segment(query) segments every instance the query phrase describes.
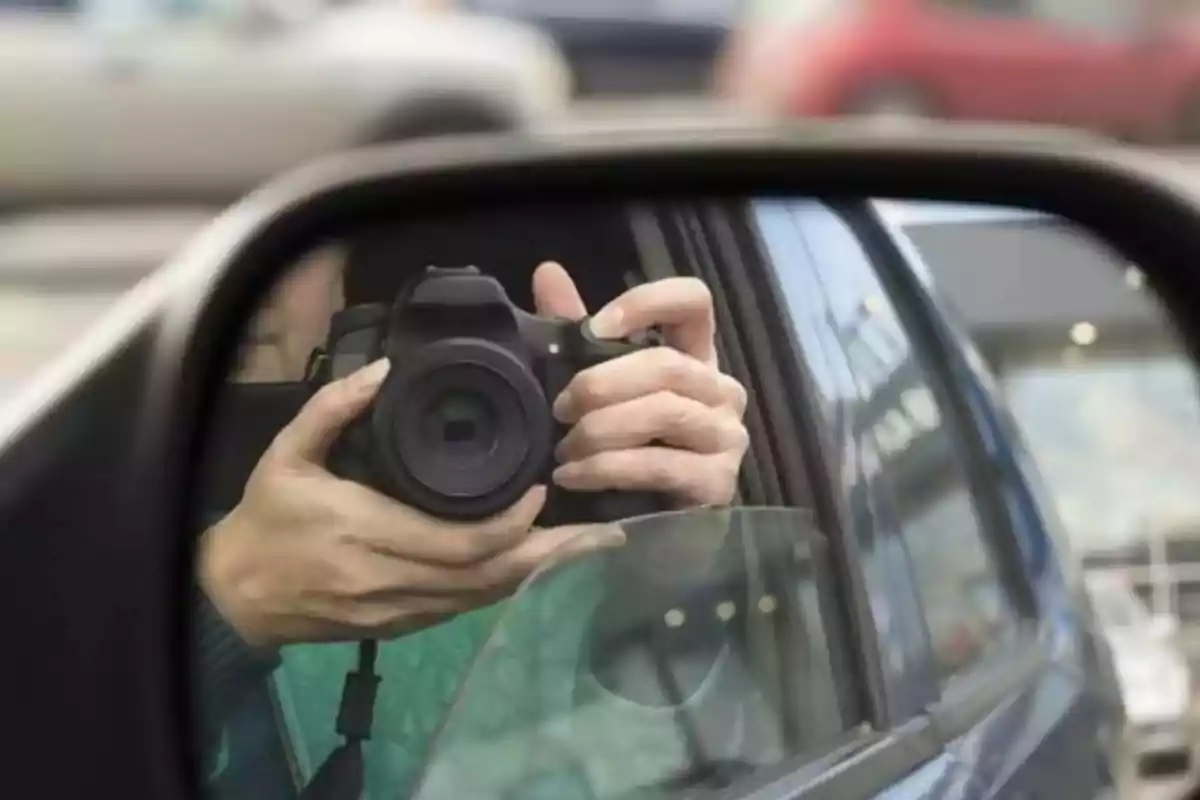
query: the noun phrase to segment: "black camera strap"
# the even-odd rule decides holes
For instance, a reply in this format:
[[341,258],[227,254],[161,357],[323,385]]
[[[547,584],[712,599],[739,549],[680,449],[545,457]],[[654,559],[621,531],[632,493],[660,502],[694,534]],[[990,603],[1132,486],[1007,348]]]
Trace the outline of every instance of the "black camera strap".
[[325,760],[301,792],[300,800],[360,800],[364,793],[365,783],[365,762],[362,743],[370,738],[377,692],[381,678],[375,671],[378,643],[373,640],[360,641],[357,669],[347,673],[336,719],[336,731],[345,740]]

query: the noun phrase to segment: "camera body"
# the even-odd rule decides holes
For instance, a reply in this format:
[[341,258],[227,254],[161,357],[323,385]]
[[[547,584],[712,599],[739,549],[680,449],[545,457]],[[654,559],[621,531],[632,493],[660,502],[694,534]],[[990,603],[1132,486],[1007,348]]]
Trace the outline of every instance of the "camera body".
[[460,520],[484,519],[508,508],[539,482],[548,486],[550,495],[539,522],[544,525],[609,521],[652,513],[665,507],[658,495],[636,492],[570,492],[553,486],[554,447],[567,430],[552,417],[552,402],[579,371],[653,344],[593,338],[586,322],[538,317],[514,306],[498,281],[474,268],[430,268],[402,288],[392,305],[366,304],[347,308],[333,316],[326,346],[314,352],[309,369],[309,383],[319,385],[336,380],[383,356],[390,358],[392,368],[371,405],[345,429],[332,448],[326,464],[332,473],[364,484],[435,517]]

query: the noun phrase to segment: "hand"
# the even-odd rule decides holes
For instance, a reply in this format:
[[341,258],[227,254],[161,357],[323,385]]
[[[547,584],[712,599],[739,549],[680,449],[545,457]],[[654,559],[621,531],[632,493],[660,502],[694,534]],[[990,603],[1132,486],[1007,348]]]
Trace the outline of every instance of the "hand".
[[[590,322],[594,336],[617,339],[656,326],[663,330],[668,346],[645,349],[579,372],[553,404],[556,418],[573,426],[560,443],[556,454],[561,464],[552,475],[556,484],[571,490],[646,490],[668,494],[682,507],[729,504],[736,493],[737,478],[750,440],[743,423],[748,393],[739,382],[719,370],[715,342],[715,318],[711,293],[701,281],[691,278],[672,278],[635,286],[600,310]],[[546,262],[534,274],[534,295],[538,313],[579,320],[587,311],[571,279],[560,265]]]
[[333,476],[321,465],[339,431],[369,404],[388,372],[388,361],[378,361],[343,379],[323,386],[274,440],[257,465],[236,508],[202,537],[198,558],[200,582],[213,604],[249,644],[272,648],[289,643],[393,637],[503,597],[551,555],[584,552],[606,545],[615,532],[601,525],[529,530],[545,499],[545,487],[535,487],[506,512],[472,525],[434,519],[360,484]]

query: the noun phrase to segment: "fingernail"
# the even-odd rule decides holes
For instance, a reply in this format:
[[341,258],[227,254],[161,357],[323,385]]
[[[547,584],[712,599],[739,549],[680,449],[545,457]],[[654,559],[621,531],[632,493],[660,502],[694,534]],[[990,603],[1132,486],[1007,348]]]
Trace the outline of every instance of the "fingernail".
[[554,456],[555,460],[560,462],[564,460],[566,450],[564,444],[565,440],[561,440],[554,448]]
[[391,365],[389,358],[385,357],[377,360],[360,369],[353,377],[354,382],[356,387],[365,390],[377,388],[383,382],[390,370]]
[[552,413],[556,420],[564,423],[569,421],[569,413],[572,402],[572,398],[569,392],[565,390],[558,395],[552,406]]
[[624,317],[624,310],[619,306],[611,304],[601,309],[596,315],[591,318],[589,325],[592,335],[600,339],[618,338],[622,335],[621,324]]

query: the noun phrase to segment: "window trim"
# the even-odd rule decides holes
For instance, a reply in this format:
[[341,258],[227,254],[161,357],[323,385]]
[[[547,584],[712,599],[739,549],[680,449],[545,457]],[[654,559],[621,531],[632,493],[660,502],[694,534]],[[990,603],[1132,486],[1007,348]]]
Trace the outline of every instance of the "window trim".
[[1011,511],[1002,491],[994,483],[995,463],[979,427],[976,411],[962,393],[953,388],[961,382],[963,371],[955,344],[946,336],[934,316],[938,311],[924,297],[921,283],[904,254],[867,201],[829,204],[857,237],[867,256],[874,265],[905,333],[922,349],[921,364],[945,420],[951,427],[955,443],[962,448],[971,495],[979,510],[981,527],[1019,616],[1027,620],[1039,621],[1039,607],[1035,589],[1025,573],[1023,555],[1014,545],[1015,529]]
[[[851,678],[870,731],[886,731],[894,728],[877,629],[868,596],[859,543],[849,533],[847,512],[838,501],[831,465],[830,444],[822,433],[819,410],[813,394],[814,378],[808,373],[804,355],[785,323],[788,316],[779,275],[770,267],[767,248],[756,227],[751,201],[742,200],[727,213],[729,250],[739,255],[738,274],[731,277],[731,294],[738,304],[740,321],[750,346],[749,355],[759,374],[777,374],[782,380],[763,384],[757,395],[775,432],[773,441],[796,441],[796,448],[782,448],[777,455],[780,477],[792,503],[807,502],[819,530],[828,538],[835,574],[831,577],[839,604],[838,624],[845,624],[847,638],[854,651]],[[734,265],[728,253],[720,267],[733,272]],[[801,463],[793,464],[795,450]]]
[[848,732],[846,741],[820,754],[811,754],[799,765],[795,760],[782,762],[774,769],[763,769],[755,776],[766,779],[749,791],[743,784],[735,784],[727,790],[713,796],[711,800],[841,800],[848,797],[869,797],[893,785],[897,778],[907,776],[945,752],[940,734],[930,717],[920,715],[885,733],[874,731],[865,724]]

